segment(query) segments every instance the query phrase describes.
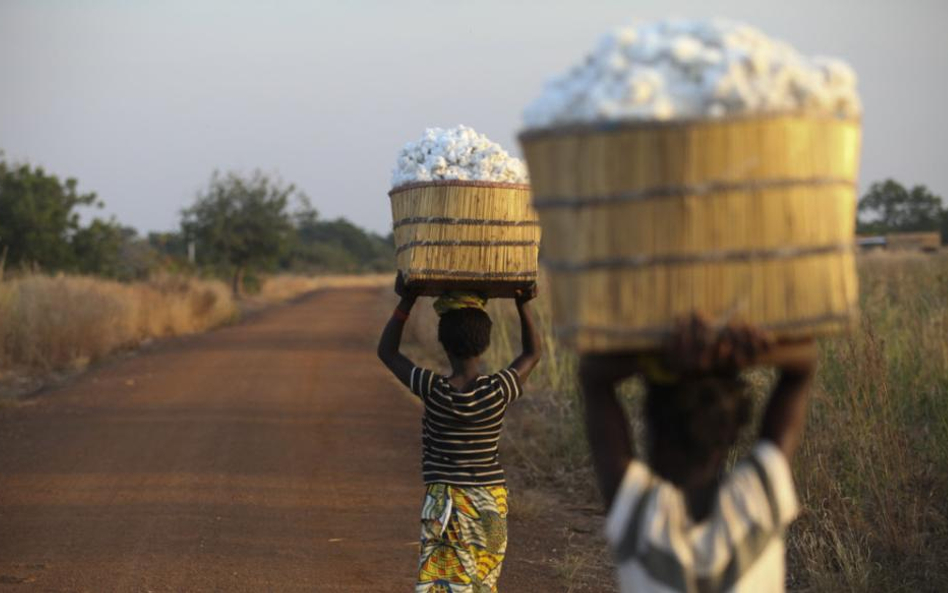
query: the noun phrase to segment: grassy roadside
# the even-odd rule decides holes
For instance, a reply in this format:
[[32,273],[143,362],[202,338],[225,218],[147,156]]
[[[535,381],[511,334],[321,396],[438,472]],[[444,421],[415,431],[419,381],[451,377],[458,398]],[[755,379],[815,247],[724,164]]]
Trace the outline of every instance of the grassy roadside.
[[[821,363],[804,444],[794,464],[797,487],[804,511],[789,533],[790,588],[807,591],[948,591],[948,382],[948,256],[879,256],[860,260],[862,321],[851,335],[821,344]],[[532,381],[533,395],[523,401],[523,413],[510,417],[505,459],[521,468],[528,483],[557,490],[578,504],[598,504],[580,417],[581,412],[575,380],[575,356],[555,343],[549,321],[548,300],[538,301],[546,354]],[[519,327],[510,307],[491,310],[495,323],[494,345],[490,352],[491,365],[507,363],[514,353]],[[768,392],[773,376],[764,369],[748,373],[758,404]],[[624,387],[632,424],[636,424],[642,388],[634,381]],[[584,546],[599,545],[589,537]],[[753,440],[749,431],[743,448]]]
[[281,275],[265,278],[257,295],[237,302],[224,282],[184,276],[158,275],[144,282],[124,283],[92,277],[63,275],[49,276],[37,274],[8,279],[0,284],[0,397],[7,400],[83,370],[87,365],[117,352],[133,349],[151,340],[201,332],[237,320],[243,311],[275,304],[323,288],[375,286],[390,282],[389,275],[308,277]]

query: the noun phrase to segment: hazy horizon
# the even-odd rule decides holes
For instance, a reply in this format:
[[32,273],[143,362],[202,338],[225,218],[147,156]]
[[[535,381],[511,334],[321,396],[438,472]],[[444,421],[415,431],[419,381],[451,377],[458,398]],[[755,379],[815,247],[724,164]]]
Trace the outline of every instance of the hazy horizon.
[[324,218],[344,217],[375,232],[389,232],[389,177],[398,148],[432,126],[470,125],[519,155],[516,139],[523,107],[539,94],[544,80],[580,60],[606,31],[624,24],[671,16],[690,18],[719,16],[745,21],[807,53],[838,56],[854,65],[865,110],[861,187],[890,176],[908,185],[923,184],[948,201],[948,167],[943,167],[940,139],[948,133],[948,117],[942,104],[948,93],[948,38],[940,30],[948,19],[948,2],[917,0],[898,5],[877,1],[771,3],[725,0],[710,8],[698,1],[586,2],[401,2],[278,2],[265,7],[253,2],[171,2],[156,4],[102,0],[80,2],[7,0],[0,5],[0,148],[11,161],[29,161],[63,177],[77,177],[81,192],[95,191],[107,205],[102,213],[143,232],[177,229],[178,214],[206,184],[214,169],[275,172],[307,193]]

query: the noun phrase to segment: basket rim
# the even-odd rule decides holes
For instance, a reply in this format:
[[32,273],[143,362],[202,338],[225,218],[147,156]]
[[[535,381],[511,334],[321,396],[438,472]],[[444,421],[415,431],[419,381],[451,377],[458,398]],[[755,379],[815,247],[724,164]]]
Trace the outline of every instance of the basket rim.
[[431,181],[414,182],[398,186],[391,189],[388,193],[389,197],[402,192],[425,187],[448,187],[452,186],[463,187],[474,187],[504,189],[525,190],[530,190],[532,186],[528,183],[520,183],[498,182],[478,180],[435,180]]
[[631,130],[668,129],[701,126],[711,126],[755,120],[762,121],[785,118],[805,120],[826,120],[861,125],[863,116],[840,116],[835,114],[812,111],[780,111],[774,112],[729,115],[717,118],[703,117],[693,117],[665,120],[638,120],[632,119],[564,124],[541,128],[528,128],[521,131],[517,137],[521,143],[550,137],[569,136],[577,136],[614,133]]

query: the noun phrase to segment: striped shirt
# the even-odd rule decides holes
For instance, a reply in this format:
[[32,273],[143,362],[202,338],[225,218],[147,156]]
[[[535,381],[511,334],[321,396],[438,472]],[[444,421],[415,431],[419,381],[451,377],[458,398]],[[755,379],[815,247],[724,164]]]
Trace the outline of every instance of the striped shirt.
[[737,465],[720,486],[715,504],[707,519],[694,524],[688,515],[683,493],[674,486],[656,477],[646,465],[635,460],[631,463],[607,518],[606,535],[615,556],[622,593],[638,592],[673,593],[750,592],[761,593],[785,591],[785,555],[784,530],[799,512],[789,464],[780,450],[768,441],[759,441],[747,459]]
[[505,485],[505,476],[498,459],[498,444],[507,407],[513,401],[520,397],[522,391],[518,373],[510,367],[492,375],[478,377],[467,390],[458,390],[451,385],[446,378],[429,370],[416,367],[411,370],[409,387],[413,393],[419,396],[424,404],[422,440],[423,450],[423,475],[425,484],[440,483],[463,486]]

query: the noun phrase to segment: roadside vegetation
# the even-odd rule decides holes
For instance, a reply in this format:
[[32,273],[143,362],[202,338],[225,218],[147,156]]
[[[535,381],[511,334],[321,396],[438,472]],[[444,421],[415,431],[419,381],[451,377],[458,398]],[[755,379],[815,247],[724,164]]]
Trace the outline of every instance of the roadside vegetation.
[[224,281],[161,273],[145,281],[123,282],[87,276],[29,274],[10,279],[0,284],[0,382],[8,375],[22,377],[54,371],[77,370],[116,351],[129,349],[153,339],[197,333],[234,320],[244,310],[281,302],[319,289],[358,286],[374,287],[389,282],[390,275],[329,275],[317,276],[277,275],[263,278],[257,293],[239,302]]
[[392,240],[366,231],[344,220],[321,220],[308,197],[291,185],[257,171],[247,175],[214,173],[190,206],[181,213],[180,229],[140,237],[136,230],[93,215],[103,204],[93,192],[81,192],[76,179],[62,179],[30,164],[7,162],[0,152],[0,392],[24,393],[42,385],[50,374],[75,371],[114,352],[135,347],[149,340],[200,332],[235,319],[243,311],[282,301],[322,288],[346,285],[378,285],[380,279],[371,272],[394,269]]
[[140,282],[126,283],[92,277],[29,275],[0,283],[0,369],[47,371],[80,367],[119,349],[135,346],[148,339],[187,334],[202,331],[236,317],[237,307],[226,285],[219,281],[166,275]]
[[[862,320],[849,336],[823,341],[820,350],[820,366],[804,442],[793,467],[803,511],[788,536],[790,589],[809,591],[948,591],[948,471],[948,308],[948,255],[876,254],[860,259]],[[533,484],[561,493],[577,504],[599,502],[582,424],[574,355],[554,340],[546,298],[542,290],[538,304],[546,354],[531,379],[530,397],[521,400],[522,411],[510,417],[504,457]],[[506,364],[516,351],[519,328],[514,315],[501,305],[492,311],[496,329],[490,357],[493,365]],[[625,386],[627,410],[641,437],[640,408],[643,387],[634,380]],[[748,373],[759,410],[772,382],[772,374],[764,369]],[[745,436],[743,451],[753,442],[754,426]]]

